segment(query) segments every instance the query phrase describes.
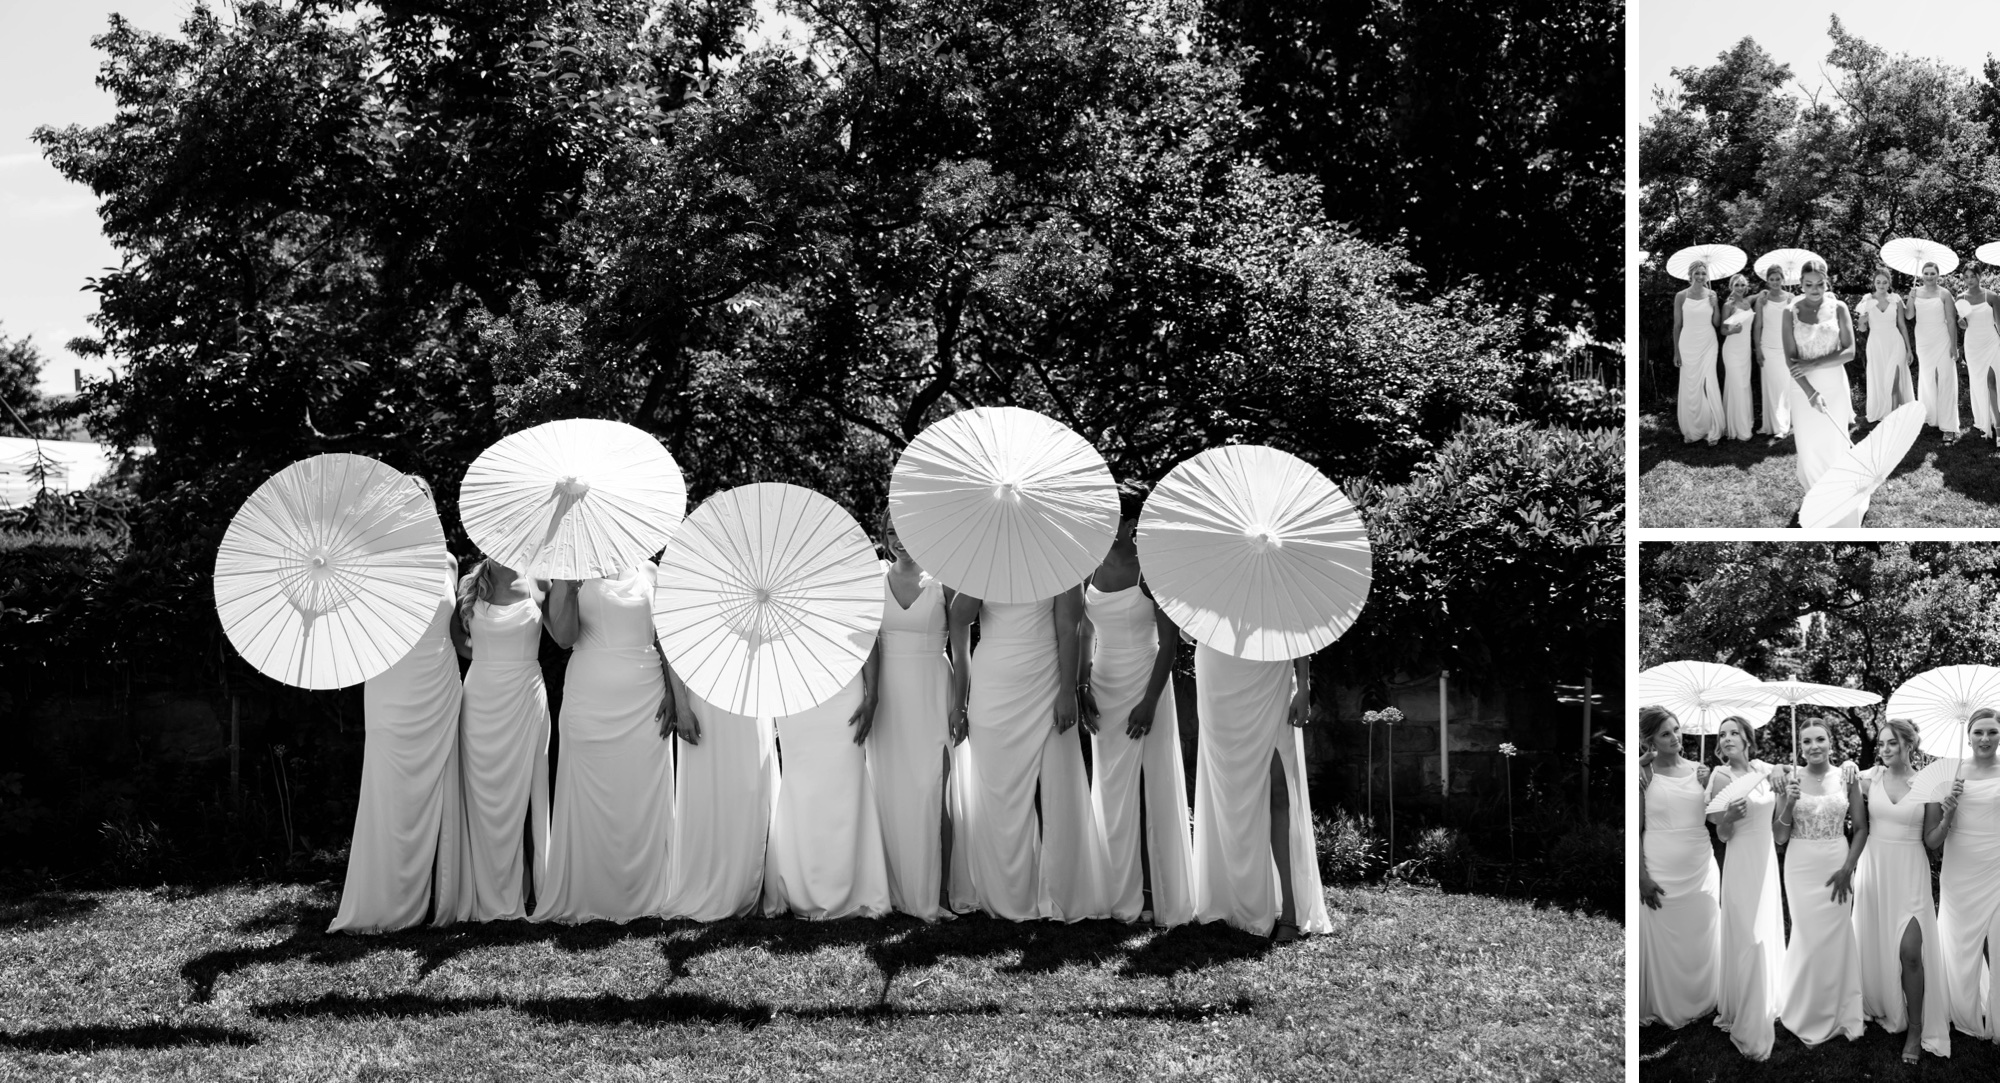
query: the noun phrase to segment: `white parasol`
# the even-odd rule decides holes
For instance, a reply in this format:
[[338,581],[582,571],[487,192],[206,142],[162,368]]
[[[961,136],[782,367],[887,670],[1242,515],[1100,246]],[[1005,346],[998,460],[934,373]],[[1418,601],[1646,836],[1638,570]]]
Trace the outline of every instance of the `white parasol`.
[[1883,245],[1879,253],[1882,262],[1897,271],[1913,277],[1920,276],[1925,263],[1936,263],[1939,274],[1949,274],[1959,266],[1959,257],[1943,244],[1925,238],[1905,237],[1891,240]]
[[1980,245],[1976,250],[1974,256],[1977,261],[1988,266],[2000,266],[2000,240]]
[[1824,264],[1824,260],[1816,253],[1802,248],[1783,248],[1770,251],[1758,257],[1754,264],[1754,272],[1761,282],[1774,265],[1783,269],[1785,286],[1795,286],[1799,284],[1804,266],[1810,262],[1817,261]]
[[1778,706],[1789,707],[1791,715],[1793,759],[1795,764],[1799,762],[1797,734],[1798,730],[1796,711],[1798,705],[1805,704],[1846,708],[1866,706],[1881,702],[1882,696],[1861,690],[1803,681],[1765,681],[1760,686]]
[[[1927,754],[1950,763],[1954,776],[1962,760],[1969,757],[1968,728],[1971,715],[1982,707],[2000,707],[2000,668],[1976,663],[1938,667],[1916,675],[1897,689],[1890,698],[1884,717],[1909,719],[1917,728],[1919,748]],[[1938,798],[1936,779],[1942,768],[1926,781],[1927,802]]]
[[882,615],[881,569],[872,541],[845,510],[821,494],[793,485],[761,482],[712,495],[682,522],[661,558],[654,603],[654,624],[665,654],[686,686],[702,699],[734,715],[781,718],[805,711],[833,697],[858,673],[873,646]]
[[1011,407],[984,407],[956,413],[923,430],[903,451],[893,471],[888,505],[899,537],[921,565],[942,582],[968,595],[995,602],[1027,602],[1052,597],[1080,583],[1101,563],[1115,536],[1119,516],[1117,493],[1105,461],[1087,441],[1066,426],[1032,411]]
[[1360,513],[1336,486],[1303,460],[1274,448],[1234,444],[1200,453],[1178,465],[1155,487],[1144,505],[1136,536],[1141,562],[1157,603],[1192,638],[1226,654],[1251,660],[1278,661],[1309,655],[1338,639],[1359,615],[1367,598],[1372,572],[1368,534]]
[[656,438],[632,426],[597,418],[550,422],[507,436],[483,452],[470,466],[460,488],[460,509],[466,533],[486,556],[529,577],[581,580],[613,575],[660,550],[685,511],[685,486],[679,466]]
[[1829,466],[1806,494],[1799,511],[1800,526],[1807,529],[1860,526],[1874,492],[1886,481],[1911,449],[1924,421],[1924,405],[1920,402],[1910,402],[1896,408],[1862,440],[1852,446]]
[[431,497],[415,480],[372,458],[350,454],[323,454],[288,466],[261,485],[235,513],[216,556],[213,585],[218,615],[228,638],[245,660],[264,674],[299,688],[340,688],[375,678],[403,657],[428,629],[439,605],[439,565],[446,552],[441,524]]
[[1692,265],[1698,261],[1706,265],[1708,281],[1712,282],[1723,279],[1740,270],[1747,264],[1747,255],[1738,247],[1726,244],[1701,244],[1683,248],[1672,254],[1666,264],[1666,272],[1677,279],[1688,280]]

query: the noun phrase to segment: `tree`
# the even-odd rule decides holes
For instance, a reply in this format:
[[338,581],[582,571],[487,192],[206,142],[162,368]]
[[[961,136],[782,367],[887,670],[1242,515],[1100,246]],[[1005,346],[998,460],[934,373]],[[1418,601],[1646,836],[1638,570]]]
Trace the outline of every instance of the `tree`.
[[[42,435],[32,431],[33,421],[43,407],[43,397],[39,389],[39,377],[44,364],[40,352],[29,337],[11,339],[0,333],[0,405],[0,431],[15,436]],[[22,422],[29,426],[29,431],[21,431]]]

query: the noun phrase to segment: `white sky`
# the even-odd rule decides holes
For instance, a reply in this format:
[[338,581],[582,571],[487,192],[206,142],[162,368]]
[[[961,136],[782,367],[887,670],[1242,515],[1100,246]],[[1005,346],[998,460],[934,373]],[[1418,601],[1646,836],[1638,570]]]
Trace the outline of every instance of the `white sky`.
[[1764,0],[1638,0],[1636,8],[1642,99],[1627,104],[1643,121],[1653,113],[1652,90],[1657,87],[1679,87],[1670,72],[1675,67],[1708,66],[1743,37],[1751,37],[1779,62],[1790,66],[1795,81],[1789,89],[1800,98],[1831,85],[1831,68],[1824,62],[1833,45],[1827,33],[1831,14],[1838,14],[1848,32],[1893,54],[1929,57],[1978,75],[1988,52],[2000,53],[2000,7],[1987,0],[1878,0],[1868,3],[1771,3]]
[[[90,39],[104,31],[114,10],[146,32],[174,33],[196,5],[195,0],[0,0],[0,332],[11,338],[32,337],[45,361],[42,386],[46,392],[73,391],[77,368],[87,377],[104,375],[106,362],[72,356],[63,346],[71,338],[93,333],[85,318],[95,310],[95,295],[84,292],[87,279],[118,263],[117,253],[99,233],[93,193],[67,182],[47,162],[29,136],[37,125],[98,124],[112,119],[113,99],[93,84],[103,55],[90,48]],[[782,33],[786,25],[803,30],[793,19],[773,19],[763,1],[767,32]]]

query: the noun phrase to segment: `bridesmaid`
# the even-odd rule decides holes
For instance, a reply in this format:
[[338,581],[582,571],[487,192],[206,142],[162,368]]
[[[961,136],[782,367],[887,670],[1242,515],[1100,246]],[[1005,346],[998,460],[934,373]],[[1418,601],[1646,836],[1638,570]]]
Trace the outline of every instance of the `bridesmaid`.
[[[459,718],[464,694],[457,660],[466,634],[456,619],[456,563],[446,550],[437,553],[437,603],[428,629],[406,656],[364,686],[364,750],[359,802],[340,907],[328,931],[382,932],[418,925],[431,912],[435,924],[444,925],[463,916],[462,862],[464,855],[462,791],[459,779]],[[428,498],[429,484],[413,478]]]
[[1716,1010],[1718,974],[1718,936],[1720,876],[1704,819],[1708,768],[1682,758],[1678,719],[1664,708],[1649,706],[1640,711],[1641,747],[1654,754],[1649,769],[1641,773],[1643,806],[1638,887],[1646,910],[1639,915],[1639,1018],[1642,1025],[1658,1023],[1677,1028]]
[[1331,929],[1318,874],[1300,728],[1310,721],[1309,657],[1277,662],[1247,661],[1198,644],[1195,659],[1198,728],[1193,870],[1195,921],[1222,921],[1256,935],[1271,935],[1279,944]]
[[1888,1032],[1905,1034],[1902,1060],[1916,1064],[1923,1049],[1947,1058],[1950,1054],[1950,1021],[1929,861],[1923,845],[1926,805],[1908,800],[1913,774],[1911,759],[1918,751],[1918,735],[1909,719],[1889,719],[1876,734],[1877,766],[1867,773],[1863,786],[1870,836],[1854,879],[1854,913],[1864,1015]]
[[772,719],[738,715],[713,706],[688,690],[678,674],[669,670],[679,742],[672,840],[669,846],[669,887],[663,916],[706,921],[745,916],[757,911],[763,887],[768,829],[778,785],[778,760]]
[[460,581],[458,613],[468,632],[470,665],[465,678],[461,722],[462,762],[469,855],[469,911],[473,921],[522,918],[541,881],[539,865],[546,860],[549,824],[549,780],[547,750],[550,720],[539,655],[545,582],[522,579],[515,571],[484,558]]
[[2000,762],[1996,762],[1995,750],[2000,744],[2000,712],[1981,707],[1969,719],[1972,758],[1961,766],[1962,775],[1942,801],[1927,805],[1925,843],[1943,851],[1939,874],[1938,936],[1943,947],[1943,969],[1951,1022],[1973,1038],[1996,1039],[1992,1016],[1995,971],[1985,962],[1988,951],[2000,951]]
[[1717,336],[1721,312],[1714,292],[1707,287],[1707,265],[1698,259],[1689,268],[1689,286],[1676,294],[1674,313],[1675,364],[1679,370],[1678,424],[1685,443],[1705,441],[1712,445],[1719,441],[1723,425],[1721,396],[1716,372]]
[[1926,424],[1940,428],[1944,444],[1954,444],[1959,436],[1957,356],[1958,348],[1956,320],[1952,316],[1956,300],[1951,291],[1940,283],[1937,263],[1926,263],[1921,268],[1919,283],[1904,300],[1903,317],[1914,326],[1913,339],[1919,366],[1916,388],[1918,398],[1924,405]]
[[953,744],[948,707],[953,673],[947,653],[948,614],[955,592],[924,572],[904,545],[885,511],[882,523],[883,545],[893,560],[884,564],[884,612],[876,650],[879,672],[872,714],[863,719],[858,736],[865,737],[887,858],[889,896],[895,909],[928,922],[951,916],[941,903],[943,880],[943,815],[947,757]]
[[1916,400],[1909,369],[1910,351],[1908,340],[1909,330],[1903,316],[1902,298],[1891,291],[1891,271],[1885,267],[1877,267],[1873,277],[1874,292],[1858,300],[1855,310],[1857,327],[1868,332],[1866,351],[1866,419],[1871,422],[1879,421],[1896,407]]
[[1154,601],[1143,580],[1134,538],[1142,503],[1136,494],[1121,493],[1121,518],[1111,550],[1084,586],[1085,617],[1078,638],[1080,681],[1085,689],[1084,718],[1093,733],[1092,802],[1109,851],[1108,884],[1112,916],[1122,921],[1149,920],[1164,928],[1185,923],[1192,919],[1192,849],[1175,699],[1171,679],[1179,631]]
[[1752,359],[1752,328],[1756,315],[1755,306],[1748,297],[1748,280],[1738,273],[1729,280],[1730,296],[1724,307],[1721,325],[1724,378],[1722,394],[1724,435],[1731,440],[1748,440],[1753,435],[1754,415],[1751,397]]
[[1803,489],[1810,491],[1814,483],[1850,447],[1849,430],[1854,418],[1844,365],[1854,357],[1854,335],[1845,304],[1828,293],[1826,264],[1812,260],[1800,274],[1804,293],[1785,315],[1782,327],[1786,355],[1795,378],[1788,390],[1797,438],[1796,473]]
[[2000,412],[2000,314],[1992,293],[1985,287],[1975,265],[1965,274],[1966,292],[1956,304],[1964,326],[1964,351],[1970,388],[1970,399],[1974,426],[2000,448],[2000,418],[1996,418],[1996,412]]
[[1765,271],[1766,289],[1755,297],[1756,316],[1752,329],[1753,358],[1760,374],[1763,405],[1763,423],[1758,431],[1769,435],[1772,444],[1792,433],[1792,423],[1787,390],[1792,381],[1785,358],[1782,334],[1783,315],[1796,298],[1785,288],[1783,267],[1774,264]]
[[783,759],[764,870],[763,913],[771,918],[786,913],[809,920],[883,916],[891,910],[888,875],[880,817],[863,747],[869,719],[877,709],[879,640],[858,674],[827,703],[774,721]]
[[[1730,1033],[1731,1041],[1742,1054],[1754,1060],[1767,1060],[1774,1044],[1774,1023],[1779,1011],[1784,943],[1778,865],[1774,843],[1777,797],[1769,783],[1760,783],[1750,794],[1707,816],[1726,847],[1720,894],[1720,964],[1716,1026]],[[1719,727],[1715,751],[1722,762],[1710,775],[1709,797],[1719,794],[1731,781],[1755,772],[1782,783],[1783,769],[1755,762],[1755,733],[1745,719],[1731,715]]]
[[614,577],[554,582],[548,601],[548,631],[559,647],[574,648],[568,662],[558,723],[561,741],[553,804],[545,893],[533,920],[575,922],[605,919],[621,923],[658,912],[664,906],[674,798],[671,728],[673,704],[652,622],[655,565],[642,559]]
[[[960,592],[951,606],[950,635],[954,667],[970,676],[965,709],[969,736],[968,821],[962,834],[971,891],[979,907],[994,916],[1017,921],[1045,917],[1068,922],[1107,915],[1104,842],[1092,814],[1079,737],[1075,639],[1082,606],[1079,586],[1053,598],[1024,603],[988,603]],[[980,631],[978,650],[970,651],[970,629],[976,622]]]
[[[1831,765],[1831,724],[1812,720],[1799,730],[1799,747],[1805,765],[1791,773],[1778,804],[1776,842],[1787,846],[1783,877],[1791,930],[1782,965],[1780,1017],[1786,1028],[1810,1047],[1839,1035],[1855,1041],[1865,1030],[1852,899],[1852,877],[1868,840],[1869,828],[1858,779],[1847,783]],[[1855,824],[1851,842],[1845,831],[1851,811]]]

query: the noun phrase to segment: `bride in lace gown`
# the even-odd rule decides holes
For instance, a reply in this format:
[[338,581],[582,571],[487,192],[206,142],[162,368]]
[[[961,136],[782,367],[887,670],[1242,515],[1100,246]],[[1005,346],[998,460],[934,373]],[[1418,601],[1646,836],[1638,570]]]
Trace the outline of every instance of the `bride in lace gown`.
[[[1787,388],[1796,435],[1796,465],[1799,482],[1807,492],[1851,445],[1848,434],[1855,418],[1844,365],[1855,356],[1855,337],[1846,305],[1826,292],[1828,274],[1824,264],[1815,260],[1807,264],[1801,276],[1804,293],[1785,314],[1783,329],[1786,355],[1794,378]],[[1837,525],[1859,525],[1860,511],[1855,512],[1852,522]]]
[[[1867,815],[1857,782],[1845,782],[1830,762],[1831,734],[1828,724],[1813,720],[1799,729],[1799,744],[1806,766],[1793,770],[1778,804],[1777,841],[1790,837],[1782,875],[1792,930],[1782,963],[1780,1020],[1808,1047],[1841,1035],[1851,1041],[1861,1036],[1864,1022],[1851,881],[1868,836]],[[1856,824],[1851,842],[1845,831],[1850,810]]]

